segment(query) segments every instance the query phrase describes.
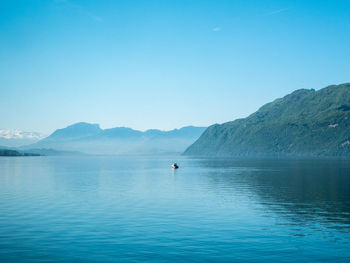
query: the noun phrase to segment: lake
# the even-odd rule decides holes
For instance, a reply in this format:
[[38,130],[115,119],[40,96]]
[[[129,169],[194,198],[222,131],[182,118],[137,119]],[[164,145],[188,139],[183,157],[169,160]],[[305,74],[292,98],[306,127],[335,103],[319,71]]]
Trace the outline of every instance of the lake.
[[[177,156],[159,157],[76,156],[72,157],[0,157],[0,262],[224,262],[350,262],[350,160],[344,159],[305,160],[239,159],[211,159],[189,158]],[[174,160],[181,166],[174,171],[169,167]]]

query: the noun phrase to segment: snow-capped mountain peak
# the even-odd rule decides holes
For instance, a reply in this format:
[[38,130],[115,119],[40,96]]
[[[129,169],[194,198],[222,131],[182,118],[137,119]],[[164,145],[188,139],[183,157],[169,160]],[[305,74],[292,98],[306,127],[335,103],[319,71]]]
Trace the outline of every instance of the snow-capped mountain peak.
[[9,139],[18,139],[39,140],[45,137],[44,135],[38,132],[33,132],[21,131],[17,129],[14,130],[0,129],[0,138],[11,140]]

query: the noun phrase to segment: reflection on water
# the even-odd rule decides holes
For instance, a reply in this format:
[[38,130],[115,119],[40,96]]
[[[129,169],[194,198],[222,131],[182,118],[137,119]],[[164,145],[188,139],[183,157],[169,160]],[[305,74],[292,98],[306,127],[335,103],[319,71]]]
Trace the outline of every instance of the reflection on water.
[[[200,161],[201,165],[210,168],[216,167],[212,170],[208,169],[208,178],[214,178],[213,182],[217,184],[224,185],[228,189],[233,189],[239,187],[240,190],[249,191],[249,195],[263,205],[263,209],[269,209],[290,220],[295,223],[315,225],[322,223],[322,226],[331,227],[339,231],[350,232],[350,161],[345,159],[303,160],[298,159],[292,160],[281,160],[261,159],[259,160],[204,160]],[[217,177],[217,170],[220,166],[224,168],[220,177]],[[250,167],[249,171],[245,171],[246,167]]]
[[[347,262],[350,258],[350,161],[345,159],[307,160],[200,159],[179,157],[136,157],[86,156],[82,157],[48,157],[0,158],[0,262],[65,262],[69,261],[90,262],[114,262],[147,261],[156,262],[183,261],[266,262],[324,261],[333,262]],[[180,165],[180,169],[172,170],[169,165],[176,160]]]

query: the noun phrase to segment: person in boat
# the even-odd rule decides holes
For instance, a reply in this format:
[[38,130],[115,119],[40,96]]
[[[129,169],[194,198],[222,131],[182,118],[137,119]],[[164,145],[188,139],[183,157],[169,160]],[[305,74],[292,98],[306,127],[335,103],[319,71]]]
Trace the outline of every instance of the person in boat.
[[173,163],[172,166],[173,169],[176,169],[180,167],[176,164],[178,163]]

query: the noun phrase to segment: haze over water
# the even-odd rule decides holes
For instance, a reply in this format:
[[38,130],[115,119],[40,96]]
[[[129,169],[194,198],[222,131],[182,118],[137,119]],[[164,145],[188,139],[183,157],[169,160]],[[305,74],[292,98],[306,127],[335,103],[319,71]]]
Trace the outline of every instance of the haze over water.
[[[350,164],[348,159],[318,160],[256,160],[202,159],[179,157],[138,157],[81,156],[77,157],[50,157],[0,158],[0,262],[184,262],[202,262],[206,261],[229,262],[344,262],[350,261]],[[175,159],[181,168],[174,171],[169,166]]]

